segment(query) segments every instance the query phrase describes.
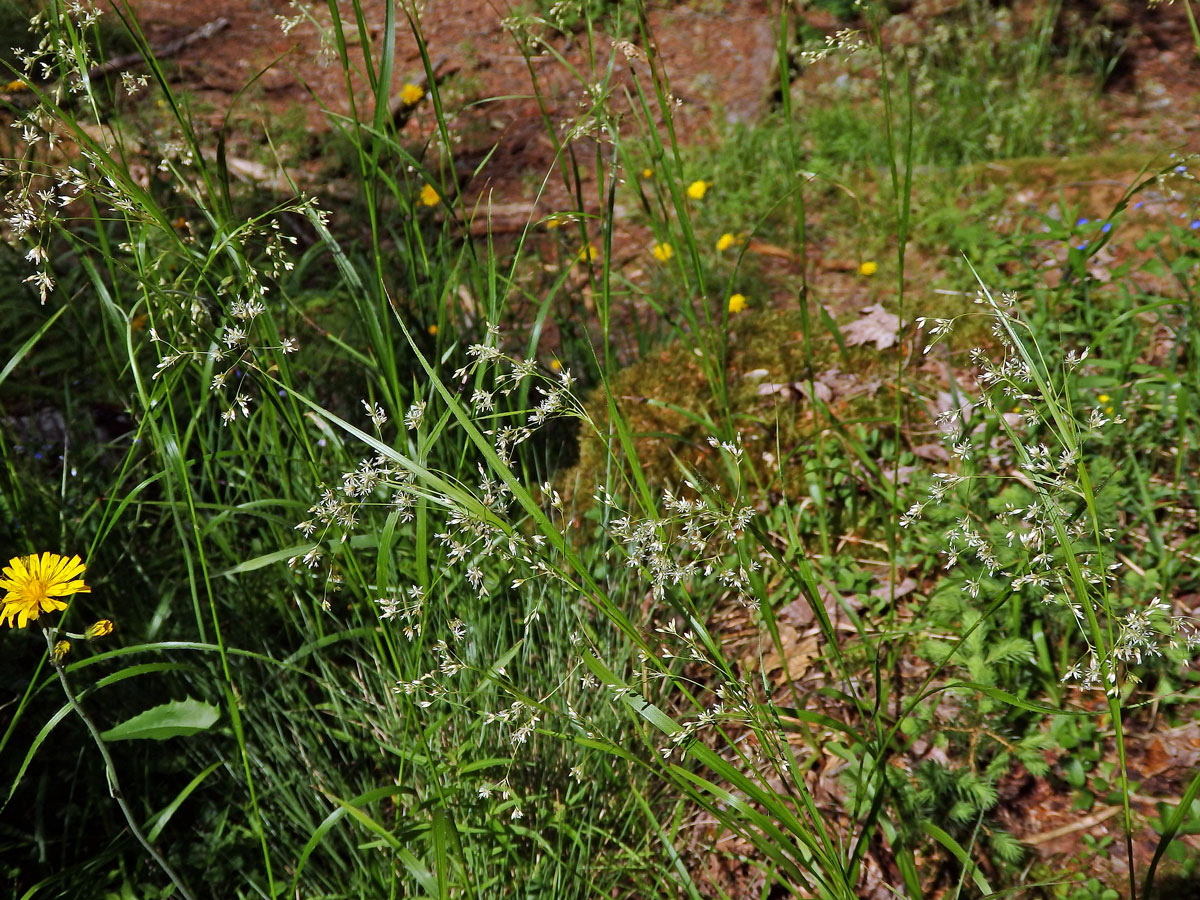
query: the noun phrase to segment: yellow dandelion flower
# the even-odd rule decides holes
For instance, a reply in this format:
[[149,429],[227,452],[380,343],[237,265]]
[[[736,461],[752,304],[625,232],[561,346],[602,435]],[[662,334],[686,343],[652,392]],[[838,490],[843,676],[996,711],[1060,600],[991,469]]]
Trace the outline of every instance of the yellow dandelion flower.
[[649,179],[653,177],[654,173],[654,169],[646,167],[642,171],[640,176],[644,179]]
[[688,197],[694,200],[703,200],[709,186],[709,183],[702,180],[698,180],[693,182],[687,187],[686,192]]
[[52,654],[55,663],[61,663],[69,653],[71,648],[70,640],[60,640],[55,643],[53,647]]
[[427,329],[428,334],[435,337],[438,333],[438,324],[430,324]]
[[113,622],[108,619],[100,619],[85,630],[85,638],[88,640],[93,640],[104,637],[112,633],[115,627]]
[[730,296],[728,303],[728,313],[733,314],[741,312],[746,308],[747,302],[746,298],[743,294],[737,293]]
[[670,260],[674,254],[673,248],[670,243],[660,242],[654,244],[651,250],[652,257],[658,261],[664,263]]
[[416,105],[423,97],[425,92],[423,88],[413,83],[406,83],[400,91],[399,98],[404,105],[411,106]]
[[877,263],[873,261],[864,261],[858,268],[859,274],[865,276],[870,276],[876,273],[878,269]]
[[86,567],[77,555],[69,558],[47,552],[39,556],[13,557],[3,569],[3,576],[0,580],[0,588],[6,592],[0,612],[0,623],[23,629],[29,621],[36,620],[41,613],[65,609],[67,604],[62,598],[91,590],[80,577]]
[[595,262],[599,256],[599,252],[595,244],[589,242],[587,245],[581,248],[577,255],[577,262]]
[[419,201],[423,206],[432,207],[437,206],[441,200],[440,196],[435,188],[431,185],[427,183],[422,187],[419,197]]
[[731,233],[723,233],[718,239],[716,246],[717,252],[723,252],[736,244],[742,243],[737,236]]
[[1098,401],[1102,404],[1108,403],[1111,399],[1109,395],[1105,394],[1100,394],[1098,397]]

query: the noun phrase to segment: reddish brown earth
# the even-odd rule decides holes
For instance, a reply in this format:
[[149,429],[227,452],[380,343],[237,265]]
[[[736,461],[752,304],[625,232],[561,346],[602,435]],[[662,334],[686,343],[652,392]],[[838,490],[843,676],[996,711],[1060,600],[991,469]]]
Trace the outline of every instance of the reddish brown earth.
[[[549,117],[559,130],[577,120],[590,101],[583,84],[555,59],[558,53],[583,73],[583,83],[599,82],[615,51],[611,40],[598,35],[590,48],[585,33],[556,38],[526,60],[502,23],[510,11],[498,4],[430,0],[419,23],[452,117],[453,151],[468,207],[491,203],[491,229],[503,232],[575,205],[562,179],[555,174],[556,154],[535,95],[535,78]],[[201,4],[171,0],[130,0],[151,43],[163,44],[224,16],[230,26],[174,56],[169,70],[205,128],[219,130],[232,104],[232,152],[261,160],[267,132],[282,141],[300,183],[318,189],[325,160],[309,158],[329,129],[329,118],[352,115],[340,66],[321,61],[320,28],[306,21],[284,35],[276,16],[294,12],[281,0],[210,0]],[[760,0],[697,1],[692,5],[651,8],[648,18],[660,61],[678,101],[673,123],[683,143],[708,141],[721,121],[751,121],[766,109],[777,79],[771,11]],[[1113,29],[1129,34],[1124,57],[1102,102],[1110,120],[1114,146],[1200,151],[1200,71],[1181,2],[1148,10],[1143,3],[1077,0],[1074,8],[1081,17],[1102,14]],[[1077,859],[1084,870],[1091,864],[1081,838],[1120,834],[1120,817],[1101,802],[1086,812],[1072,809],[1073,795],[1055,779],[1029,779],[1006,784],[1000,810],[1006,825],[1047,860]],[[1131,739],[1131,763],[1142,783],[1134,803],[1137,814],[1154,817],[1154,802],[1178,797],[1200,757],[1200,740],[1194,730],[1166,729],[1149,722],[1148,731]],[[1014,193],[1014,215],[1068,194],[1099,211],[1112,203],[1136,172],[1106,171],[1094,177],[1068,175],[1046,162],[1040,170],[997,164],[996,177],[1021,177],[1026,185]],[[698,871],[735,897],[759,896],[761,876],[736,858],[746,847],[723,838],[716,854],[694,860]],[[366,34],[350,24],[352,61],[359,72],[352,85],[360,118],[371,114],[362,57],[365,46],[378,47],[383,34],[383,0],[364,0]],[[825,258],[818,248],[812,255],[833,294],[850,298],[844,309],[879,301],[848,274],[855,262]],[[397,22],[394,91],[425,76],[421,55],[407,19]],[[650,239],[648,230],[619,218],[614,261],[635,278]],[[616,59],[613,110],[625,110],[624,89],[650,85],[644,47]],[[824,773],[837,770],[834,757],[812,769],[814,793],[836,820],[841,791]],[[436,133],[432,109],[423,101],[404,125],[403,138],[418,149]],[[799,262],[790,249],[760,245],[754,249],[782,274],[794,273]],[[917,24],[954,4],[945,0],[919,0],[903,13]],[[798,666],[805,667],[812,624],[793,628]],[[1145,830],[1133,848],[1143,871],[1153,846]],[[914,257],[912,270],[933,280],[938,262]],[[1128,864],[1119,839],[1111,849],[1116,876]],[[595,185],[584,182],[585,207],[600,211]],[[868,878],[895,878],[868,855]],[[274,177],[261,163],[243,168],[245,178]],[[329,9],[318,3],[317,24],[329,27]],[[586,157],[596,145],[577,141],[576,152]],[[832,31],[834,21],[813,17],[813,25]],[[1158,214],[1177,214],[1165,197]],[[868,889],[867,897],[887,896],[887,891]],[[801,78],[822,77],[814,67]]]
[[[555,35],[525,58],[504,23],[512,10],[505,5],[442,0],[426,4],[419,23],[450,120],[455,166],[473,232],[514,233],[557,212],[578,208],[574,184],[562,176],[537,97],[560,135],[583,118],[591,102],[585,86],[599,83],[616,54],[608,104],[614,116],[629,113],[626,95],[635,82],[652,94],[645,47],[622,55],[608,36]],[[152,44],[161,45],[223,16],[230,26],[174,56],[169,69],[204,127],[229,130],[236,173],[248,181],[282,184],[265,139],[268,132],[302,190],[337,194],[321,144],[333,117],[349,116],[352,108],[340,66],[321,56],[321,35],[331,32],[327,4],[314,4],[313,17],[284,34],[277,17],[295,13],[283,0],[184,4],[171,0],[129,0]],[[766,110],[778,86],[772,12],[762,0],[653,7],[647,14],[658,60],[676,101],[671,121],[681,143],[704,142],[725,121],[752,121]],[[1085,21],[1101,20],[1123,37],[1126,49],[1102,102],[1116,149],[1200,151],[1200,74],[1182,6],[1078,0],[1070,12]],[[995,165],[986,178],[1025,180],[1025,190],[1014,197],[1014,210],[1048,206],[1065,191],[1099,210],[1114,184],[1127,185],[1138,172],[1107,169],[1099,180],[1067,175],[1044,163],[1037,175],[1024,166]],[[816,207],[810,220],[809,275],[822,275],[822,303],[846,313],[878,301],[854,276],[853,250],[828,246]],[[346,23],[355,105],[361,119],[372,115],[372,99],[364,75],[364,53],[374,59],[383,36],[385,0],[364,0],[365,34],[351,20]],[[612,263],[636,282],[645,269],[652,233],[618,201]],[[426,75],[411,23],[401,14],[396,24],[393,98],[406,81],[423,84]],[[800,260],[792,249],[755,243],[751,248],[768,277],[778,275],[784,288],[774,302],[791,303]],[[603,210],[603,189],[594,183],[596,143],[589,135],[572,143],[581,173],[578,197],[589,215]],[[885,34],[919,33],[927,20],[954,7],[954,0],[918,0],[890,22]],[[417,156],[437,135],[431,104],[423,100],[406,120],[401,137]],[[909,261],[909,276],[926,285],[937,280],[939,261],[917,255]],[[825,13],[805,12],[812,26],[831,33],[839,24]],[[1015,20],[1030,19],[1040,7],[1030,0],[1013,8]],[[805,83],[830,75],[819,65],[795,77]],[[662,131],[663,117],[651,99],[652,117]]]
[[[561,180],[553,176],[556,155],[536,97],[534,77],[551,119],[560,129],[576,120],[590,103],[584,84],[600,83],[615,51],[611,39],[599,35],[589,49],[584,35],[550,40],[552,52],[535,52],[526,60],[503,23],[509,12],[497,4],[432,2],[421,15],[419,23],[437,79],[450,78],[449,109],[472,103],[449,118],[457,169],[469,174],[487,157],[487,162],[465,187],[469,209],[479,197],[490,197],[501,229],[572,206]],[[180,4],[171,0],[136,0],[132,4],[152,44],[161,44],[223,16],[231,25],[174,57],[180,83],[194,98],[203,120],[216,130],[236,97],[234,122],[262,130],[301,118],[312,133],[328,131],[329,115],[348,116],[352,110],[340,66],[322,61],[320,31],[329,29],[329,13],[322,3],[314,15],[320,27],[305,21],[284,35],[276,16],[292,12],[285,3],[245,3],[222,0],[204,4]],[[716,110],[728,120],[751,120],[761,111],[770,87],[775,56],[771,20],[763,3],[728,3],[718,15],[684,7],[650,11],[649,22],[678,104],[673,119],[680,140],[687,142],[708,129]],[[361,117],[370,117],[373,107],[365,80],[362,53],[368,44],[377,49],[383,35],[383,0],[365,0],[366,42],[351,23],[351,61],[359,76],[354,81],[356,105]],[[410,22],[402,16],[395,26],[395,92],[407,82],[423,83],[426,75]],[[433,138],[436,128],[431,105],[423,102],[408,120],[403,135],[418,147]],[[619,98],[636,71],[650,91],[644,54],[618,58],[610,88]],[[555,52],[569,60],[581,77],[574,76],[556,61]],[[256,86],[239,99],[236,94],[260,72]]]

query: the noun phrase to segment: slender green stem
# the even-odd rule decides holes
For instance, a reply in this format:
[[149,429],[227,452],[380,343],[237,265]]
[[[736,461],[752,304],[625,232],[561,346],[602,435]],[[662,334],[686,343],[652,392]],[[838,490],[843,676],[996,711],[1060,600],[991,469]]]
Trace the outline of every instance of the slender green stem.
[[1197,22],[1196,18],[1191,6],[1191,0],[1184,0],[1183,4],[1187,17],[1189,25],[1197,52],[1197,56],[1200,57],[1200,27]]
[[63,667],[54,655],[54,629],[44,628],[43,633],[46,640],[50,658],[64,692],[72,709],[83,722],[99,751],[104,762],[111,795],[116,802],[126,821],[129,829],[148,854],[170,879],[185,900],[195,900],[194,896],[168,862],[148,840],[138,824],[125,798],[118,779],[114,762],[98,727],[73,693]]

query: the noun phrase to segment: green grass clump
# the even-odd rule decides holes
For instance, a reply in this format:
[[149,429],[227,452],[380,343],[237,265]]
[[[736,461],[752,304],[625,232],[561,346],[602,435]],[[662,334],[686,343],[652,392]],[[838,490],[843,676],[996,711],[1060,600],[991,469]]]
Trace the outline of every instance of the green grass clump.
[[[438,141],[417,147],[390,113],[397,9],[374,39],[360,4],[330,8],[329,44],[342,71],[362,70],[370,96],[348,97],[351,115],[334,118],[341,200],[236,188],[226,146],[199,133],[163,68],[147,51],[144,100],[81,76],[107,37],[85,9],[48,9],[55,82],[28,91],[37,107],[5,163],[5,235],[0,270],[11,299],[0,308],[0,535],[12,558],[46,550],[84,558],[89,591],[23,629],[4,629],[2,877],[14,896],[728,897],[727,862],[762,894],[852,900],[881,879],[899,896],[1106,896],[1100,873],[1067,858],[1032,869],[1013,784],[1033,783],[1082,809],[1117,808],[1109,824],[1135,862],[1120,888],[1133,897],[1164,893],[1166,864],[1185,871],[1200,777],[1187,778],[1149,815],[1137,769],[1138,732],[1195,720],[1197,630],[1182,600],[1195,593],[1199,381],[1192,160],[1157,161],[1096,211],[1063,191],[1012,212],[1009,183],[964,163],[1084,148],[1096,124],[1081,43],[1056,43],[1058,6],[1025,31],[974,2],[947,13],[913,45],[882,7],[835,8],[862,17],[864,40],[809,106],[793,94],[787,10],[777,20],[779,109],[695,149],[675,137],[674,96],[640,5],[578,3],[510,20],[520,53],[541,53],[550,32],[627,35],[636,61],[617,92],[615,66],[575,70],[589,98],[566,136],[540,93],[559,177],[574,205],[502,242],[473,232],[447,106],[414,17]],[[898,324],[861,341],[859,309],[876,304]],[[147,49],[133,19],[124,19],[129,44]],[[1170,210],[1156,221],[1137,205],[1148,199]]]
[[[969,1],[926,20],[903,15],[885,21],[869,18],[882,32],[888,52],[880,56],[855,52],[829,74],[819,64],[794,82],[794,105],[803,117],[814,166],[833,165],[838,172],[850,167],[887,165],[889,115],[876,88],[880,78],[895,77],[904,102],[897,123],[909,136],[903,145],[917,167],[947,167],[994,159],[1085,151],[1100,137],[1099,89],[1112,64],[1103,47],[1090,40],[1089,28],[1066,28],[1063,41],[1055,40],[1061,9],[1056,3],[1038,10],[1034,21],[1020,26],[1012,10]],[[800,54],[801,69],[823,50],[807,49]],[[808,34],[801,43],[821,47],[822,36]]]

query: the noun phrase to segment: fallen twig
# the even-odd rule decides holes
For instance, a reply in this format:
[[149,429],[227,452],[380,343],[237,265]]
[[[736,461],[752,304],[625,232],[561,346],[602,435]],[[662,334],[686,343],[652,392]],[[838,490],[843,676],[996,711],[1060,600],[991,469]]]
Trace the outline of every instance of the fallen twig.
[[1027,837],[1020,838],[1021,842],[1030,845],[1040,845],[1075,832],[1088,829],[1103,822],[1121,812],[1122,806],[1108,806],[1097,812],[1064,826]]
[[[213,36],[230,25],[230,21],[224,17],[220,17],[177,39],[156,47],[151,47],[150,52],[157,60],[174,56],[193,43]],[[142,53],[131,53],[113,58],[90,68],[88,72],[89,79],[101,78],[113,72],[144,63],[146,56]]]

